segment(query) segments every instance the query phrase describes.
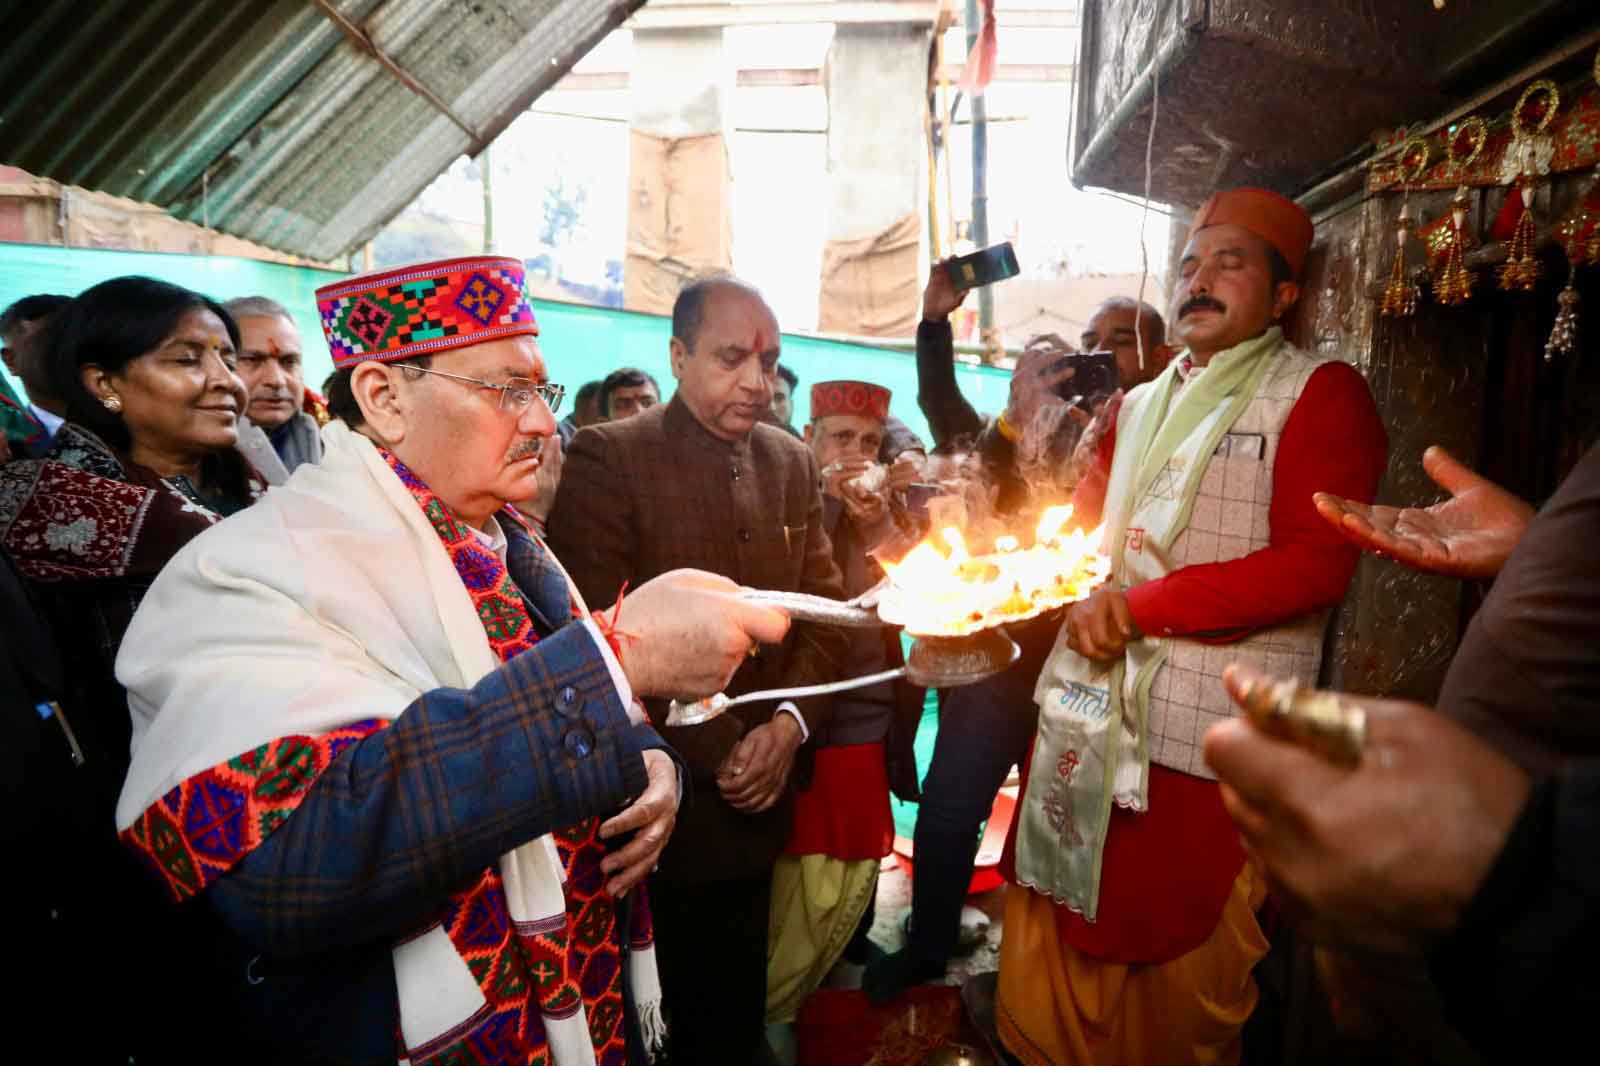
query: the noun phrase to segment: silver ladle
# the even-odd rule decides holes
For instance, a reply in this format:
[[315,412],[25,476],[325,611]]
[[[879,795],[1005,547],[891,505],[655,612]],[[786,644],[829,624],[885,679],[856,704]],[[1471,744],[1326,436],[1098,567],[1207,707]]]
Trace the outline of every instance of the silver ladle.
[[[731,698],[719,693],[700,701],[671,701],[665,724],[671,726],[697,725],[722,715],[729,707],[744,703],[792,699],[847,691],[905,677],[914,685],[927,688],[950,688],[973,684],[1003,672],[1020,658],[1020,648],[1001,630],[993,627],[963,636],[916,636],[903,667],[830,683],[745,693]],[[848,603],[799,593],[745,590],[739,598],[785,611],[793,619],[847,627],[887,627],[875,612],[859,604],[876,592],[876,588]]]

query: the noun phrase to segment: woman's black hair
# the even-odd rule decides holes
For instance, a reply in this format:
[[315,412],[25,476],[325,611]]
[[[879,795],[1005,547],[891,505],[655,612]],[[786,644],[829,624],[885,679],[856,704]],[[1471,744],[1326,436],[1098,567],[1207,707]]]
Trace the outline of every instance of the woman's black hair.
[[[146,276],[121,276],[90,287],[55,314],[51,322],[46,370],[54,390],[65,401],[67,420],[88,429],[118,451],[128,453],[133,442],[122,416],[108,410],[82,383],[82,368],[93,364],[111,373],[120,373],[128,363],[158,348],[175,330],[185,314],[196,309],[208,309],[221,320],[236,351],[241,343],[238,327],[231,315],[217,302],[197,292]],[[237,452],[209,456],[203,465],[203,477],[230,495],[245,493],[247,466]]]

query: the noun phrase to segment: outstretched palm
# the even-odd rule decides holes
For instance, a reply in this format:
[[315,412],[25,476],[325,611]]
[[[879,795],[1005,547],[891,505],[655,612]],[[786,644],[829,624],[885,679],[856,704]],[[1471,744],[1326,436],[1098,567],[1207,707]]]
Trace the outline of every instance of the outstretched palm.
[[1533,517],[1533,509],[1519,498],[1468,469],[1442,448],[1434,445],[1424,455],[1424,469],[1434,481],[1450,493],[1450,498],[1429,508],[1396,508],[1362,504],[1328,493],[1317,493],[1314,502],[1320,514],[1350,539],[1370,551],[1388,555],[1416,569],[1455,577],[1487,579],[1497,574]]

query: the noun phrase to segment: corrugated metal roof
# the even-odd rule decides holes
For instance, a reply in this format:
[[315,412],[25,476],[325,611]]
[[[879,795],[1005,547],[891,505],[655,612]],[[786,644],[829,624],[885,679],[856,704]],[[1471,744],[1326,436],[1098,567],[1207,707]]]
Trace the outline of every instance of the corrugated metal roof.
[[[0,161],[61,181],[154,203],[182,218],[295,254],[330,261],[364,243],[460,154],[475,154],[645,0],[325,0],[326,12],[311,0],[50,0],[8,6],[0,19]],[[336,14],[436,99],[431,102],[337,24]]]

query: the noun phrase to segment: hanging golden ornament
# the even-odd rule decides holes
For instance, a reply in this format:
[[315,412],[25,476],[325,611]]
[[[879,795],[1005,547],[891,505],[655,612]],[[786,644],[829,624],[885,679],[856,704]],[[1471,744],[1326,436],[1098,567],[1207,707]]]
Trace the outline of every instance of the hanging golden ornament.
[[1407,142],[1400,152],[1397,173],[1405,191],[1396,225],[1396,251],[1392,270],[1381,299],[1379,311],[1383,317],[1410,317],[1415,313],[1420,296],[1420,287],[1407,276],[1405,269],[1407,245],[1414,226],[1408,210],[1410,186],[1426,171],[1430,149],[1425,139],[1416,137]]
[[[1556,225],[1555,233],[1558,243],[1568,259],[1569,273],[1567,284],[1558,296],[1558,311],[1545,352],[1545,361],[1551,361],[1558,355],[1571,356],[1576,350],[1579,295],[1575,283],[1577,269],[1585,264],[1600,264],[1600,166],[1596,166],[1591,184]],[[1600,72],[1600,59],[1596,69]]]
[[1447,142],[1447,157],[1462,184],[1450,203],[1451,225],[1447,231],[1449,242],[1445,252],[1443,268],[1434,280],[1433,291],[1436,301],[1447,306],[1458,306],[1470,298],[1475,282],[1475,275],[1465,267],[1464,254],[1469,238],[1466,226],[1471,204],[1469,191],[1465,183],[1467,171],[1478,158],[1488,140],[1487,123],[1480,117],[1474,116],[1454,127]]
[[1499,285],[1502,290],[1510,292],[1533,292],[1542,274],[1542,266],[1534,250],[1536,230],[1532,210],[1536,180],[1533,175],[1525,173],[1518,179],[1517,186],[1511,195],[1521,196],[1523,208],[1508,246],[1508,258],[1499,270]]
[[1558,311],[1545,352],[1545,360],[1550,363],[1557,355],[1570,356],[1575,353],[1577,340],[1577,312],[1580,296],[1575,286],[1577,264],[1570,264],[1568,283],[1558,295]]
[[1499,173],[1500,184],[1510,184],[1526,172],[1541,176],[1550,174],[1555,152],[1555,141],[1548,131],[1560,108],[1560,92],[1556,83],[1548,79],[1539,79],[1528,85],[1511,111],[1512,138],[1501,157]]
[[1447,306],[1459,306],[1470,298],[1475,282],[1475,276],[1464,264],[1464,248],[1467,242],[1466,223],[1470,209],[1470,192],[1462,185],[1450,203],[1451,225],[1451,238],[1445,257],[1443,271],[1434,279],[1433,294],[1438,303]]
[[1458,174],[1462,174],[1476,162],[1487,144],[1488,136],[1487,122],[1481,116],[1473,116],[1453,127],[1450,139],[1446,143],[1447,160]]
[[1412,220],[1403,212],[1396,223],[1397,245],[1395,257],[1389,280],[1385,286],[1379,309],[1381,316],[1400,318],[1414,316],[1420,296],[1420,288],[1405,274],[1405,255],[1408,238],[1413,226]]

